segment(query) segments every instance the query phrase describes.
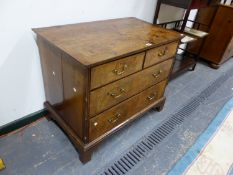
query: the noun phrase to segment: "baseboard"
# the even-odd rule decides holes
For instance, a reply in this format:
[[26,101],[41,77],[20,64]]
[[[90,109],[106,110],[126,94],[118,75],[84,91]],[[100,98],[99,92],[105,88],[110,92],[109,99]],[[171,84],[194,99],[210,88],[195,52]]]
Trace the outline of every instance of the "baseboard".
[[27,125],[43,117],[48,114],[48,111],[45,109],[41,109],[43,110],[40,110],[36,112],[30,114],[14,121],[0,127],[0,136],[11,132],[25,126],[26,125]]

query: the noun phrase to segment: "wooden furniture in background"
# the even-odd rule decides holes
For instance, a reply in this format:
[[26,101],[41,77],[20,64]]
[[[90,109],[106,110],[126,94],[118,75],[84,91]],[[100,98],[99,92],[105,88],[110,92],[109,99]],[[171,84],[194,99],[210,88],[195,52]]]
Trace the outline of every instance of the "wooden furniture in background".
[[[201,24],[196,21],[188,20],[189,16],[192,9],[196,9],[205,8],[211,5],[215,4],[219,2],[219,0],[186,0],[188,1],[180,0],[158,0],[155,13],[154,20],[153,24],[157,24],[164,28],[167,28],[175,30],[183,34],[184,34],[185,39],[181,40],[181,45],[182,43],[184,47],[179,47],[179,48],[181,52],[176,54],[176,60],[172,73],[172,77],[175,77],[181,73],[187,70],[194,70],[196,65],[197,59],[199,56],[200,50],[197,50],[195,54],[188,52],[188,51],[184,45],[184,44],[191,43],[195,43],[197,40],[205,38],[208,34],[208,33],[201,31],[200,26]],[[169,21],[160,23],[157,23],[159,16],[161,4],[164,4],[181,8],[186,9],[184,15],[183,19],[173,21]],[[192,24],[197,26],[198,27],[194,29],[191,27],[187,27],[188,22]]]
[[155,108],[160,111],[163,107],[165,101],[164,92],[173,63],[173,58],[177,50],[178,43],[180,39],[180,34],[176,32],[157,27],[150,24],[134,18],[119,19],[67,25],[35,29],[32,30],[37,33],[37,39],[41,60],[46,96],[45,106],[51,113],[50,118],[56,121],[63,129],[67,134],[79,152],[80,160],[84,163],[91,159],[91,154],[96,145],[119,129],[140,116],[146,111],[151,108]]
[[184,20],[183,18],[181,26],[181,31],[185,31],[184,30],[187,24],[189,15],[190,15],[190,11],[193,9],[197,9],[209,7],[207,6],[215,4],[219,2],[219,0],[158,0],[155,13],[154,20],[153,24],[157,24],[157,18],[158,20],[161,4],[166,4],[172,6],[174,6],[180,8],[186,9],[184,16]]
[[[219,5],[217,6],[211,7],[208,9],[199,11],[197,17],[197,21],[198,21],[204,24],[210,25],[209,30],[209,35],[205,40],[201,40],[197,43],[193,43],[188,45],[188,51],[196,54],[197,50],[201,49],[200,53],[200,57],[210,62],[211,67],[215,68],[219,68],[220,65],[227,60],[233,56],[233,6],[231,5]],[[203,30],[208,30],[208,28],[203,28]]]

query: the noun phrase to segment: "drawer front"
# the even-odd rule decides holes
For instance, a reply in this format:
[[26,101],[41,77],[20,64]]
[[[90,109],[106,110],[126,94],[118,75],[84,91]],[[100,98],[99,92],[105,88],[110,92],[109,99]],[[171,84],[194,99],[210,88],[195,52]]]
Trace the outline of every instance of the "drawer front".
[[172,57],[176,54],[176,50],[177,50],[178,43],[175,42],[175,43],[168,44],[154,49],[152,49],[146,52],[146,56],[145,60],[144,67],[148,67],[157,63],[165,60]]
[[167,78],[170,72],[171,67],[174,59],[170,59],[166,61],[139,72],[127,77],[110,84],[103,87],[95,90],[91,92],[90,97],[90,116],[93,116],[103,111],[104,110],[109,108],[134,95],[155,84]]
[[138,71],[142,69],[143,62],[145,54],[145,52],[138,54],[109,63],[95,67],[91,69],[91,89],[93,89],[114,81]]
[[163,97],[164,91],[166,85],[166,81],[163,81],[153,86],[125,101],[102,113],[91,119],[90,118],[89,131],[89,140],[92,141],[107,132],[117,127],[129,119],[135,114],[139,112],[143,109],[150,105],[151,105],[155,104],[157,100]]

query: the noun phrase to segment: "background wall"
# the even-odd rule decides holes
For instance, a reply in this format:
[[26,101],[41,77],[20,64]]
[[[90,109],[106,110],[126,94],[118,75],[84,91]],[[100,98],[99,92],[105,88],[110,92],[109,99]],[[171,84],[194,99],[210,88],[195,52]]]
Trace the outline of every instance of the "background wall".
[[157,0],[100,0],[96,1],[92,0],[22,0],[18,1],[14,0],[1,0],[0,3],[0,84],[0,126],[15,120],[43,108],[43,103],[45,99],[40,65],[39,56],[34,34],[31,30],[31,28],[80,22],[125,17],[136,17],[152,23],[156,1]]
[[169,21],[176,20],[181,20],[183,17],[183,15],[185,11],[185,9],[179,8],[174,6],[170,6],[165,4],[161,4],[160,10],[158,18],[158,23],[171,22]]

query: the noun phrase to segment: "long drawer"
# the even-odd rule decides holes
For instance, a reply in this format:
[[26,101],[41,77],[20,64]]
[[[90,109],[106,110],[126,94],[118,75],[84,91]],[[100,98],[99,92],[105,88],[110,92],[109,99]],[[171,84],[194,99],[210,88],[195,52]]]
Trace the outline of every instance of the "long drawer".
[[167,78],[169,74],[173,61],[174,60],[170,59],[166,61],[139,72],[110,84],[103,87],[95,90],[91,92],[90,97],[90,115],[93,116],[115,105],[147,88]]
[[146,107],[154,103],[162,97],[163,97],[164,91],[166,84],[166,80],[163,81],[151,87],[127,100],[98,115],[90,120],[89,129],[89,140],[92,141],[100,136],[121,124],[138,112],[139,112]]

